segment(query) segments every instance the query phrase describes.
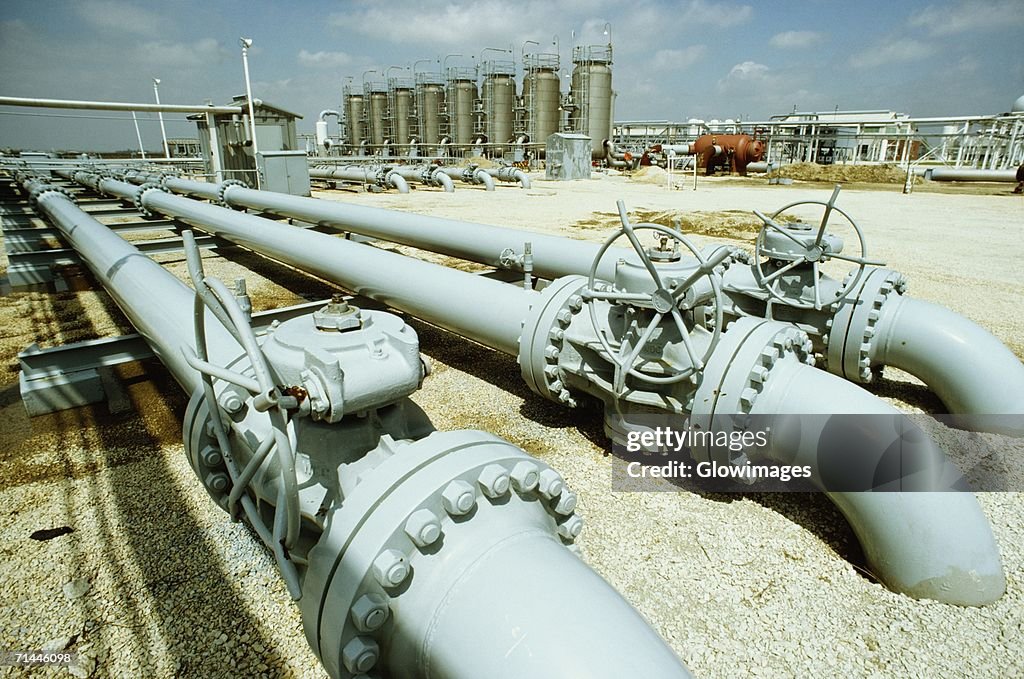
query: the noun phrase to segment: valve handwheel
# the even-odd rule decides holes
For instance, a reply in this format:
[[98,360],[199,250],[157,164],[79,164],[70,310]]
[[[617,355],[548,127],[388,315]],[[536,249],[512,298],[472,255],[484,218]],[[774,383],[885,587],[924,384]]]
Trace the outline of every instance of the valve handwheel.
[[[834,204],[842,187],[837,184],[828,202],[808,200],[791,203],[779,209],[769,217],[756,210],[752,212],[764,222],[755,242],[755,264],[753,271],[757,284],[774,300],[795,308],[821,310],[824,305],[839,302],[846,298],[859,282],[866,267],[884,265],[884,262],[867,259],[866,243],[862,230],[850,216]],[[813,243],[794,236],[794,230],[778,224],[775,220],[786,211],[801,205],[822,205],[825,209]],[[839,259],[857,264],[855,274],[848,276],[843,286],[837,291],[833,299],[822,301],[819,265],[830,259]],[[833,211],[841,214],[849,223],[857,234],[860,256],[847,255],[833,249],[830,240],[826,238],[826,228]],[[777,286],[779,279],[788,272],[804,264],[812,264],[814,298],[810,301],[805,301],[780,291]],[[773,230],[793,242],[794,246],[783,258],[764,253],[766,236],[769,230]],[[770,261],[778,259],[790,259],[789,263],[766,275],[763,269],[765,257]]]
[[[721,286],[714,268],[729,256],[725,249],[708,259],[679,231],[656,224],[647,223],[631,224],[621,199],[617,204],[622,227],[607,239],[595,257],[590,270],[586,289],[580,293],[587,304],[597,337],[608,357],[615,367],[613,389],[616,394],[623,393],[627,374],[639,380],[654,384],[671,384],[687,379],[701,370],[711,355],[719,339],[723,322]],[[597,271],[601,261],[613,243],[624,234],[627,238],[656,285],[654,292],[623,292],[596,288]],[[690,366],[667,375],[654,375],[643,372],[635,366],[643,350],[666,315],[671,316],[680,334],[680,338],[690,361]],[[654,316],[643,330],[638,341],[632,348],[623,340],[615,350],[600,328],[594,303],[596,299],[654,310]],[[680,308],[686,293],[696,281],[705,276],[709,278],[714,296],[715,319],[712,337],[707,350],[702,356],[697,356]],[[673,281],[671,286],[666,285],[647,251],[639,241],[636,232],[643,230],[655,231],[665,237],[683,244],[699,262],[698,268],[683,281]]]

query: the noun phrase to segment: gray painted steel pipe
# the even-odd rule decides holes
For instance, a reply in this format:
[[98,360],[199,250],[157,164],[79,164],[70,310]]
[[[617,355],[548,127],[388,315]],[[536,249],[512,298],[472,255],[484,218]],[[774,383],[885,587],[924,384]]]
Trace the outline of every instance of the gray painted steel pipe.
[[[534,275],[551,279],[577,272],[586,273],[600,248],[600,243],[592,243],[508,228],[315,199],[289,196],[231,186],[224,190],[225,200],[234,207],[256,209],[321,225],[427,250],[496,267],[502,266],[502,255],[508,249],[520,254],[526,241],[533,243]],[[614,279],[615,259],[625,258],[631,261],[636,258],[631,249],[613,248],[597,272],[605,279]]]
[[396,173],[407,181],[413,181],[430,186],[441,186],[445,192],[450,193],[454,192],[454,184],[451,178],[445,173],[437,171],[436,166],[417,167],[407,166],[394,166],[388,171]]
[[[968,492],[917,492],[831,492],[827,494],[848,520],[875,575],[893,590],[913,596],[967,606],[978,606],[993,602],[1003,595],[1006,585],[999,552],[991,528],[974,495]],[[819,428],[834,413],[855,413],[859,415],[905,418],[899,411],[855,385],[809,366],[796,365],[794,370],[771,377],[778,381],[751,414],[788,412],[802,415],[797,430],[781,433],[775,426],[772,443],[775,459],[788,464],[810,464],[814,469],[822,466],[820,442],[824,438]],[[927,437],[920,433],[918,462],[921,475],[933,479],[959,478],[959,473]],[[874,438],[869,431],[857,439],[860,462],[871,469],[887,455],[891,442],[883,437]],[[849,452],[846,447],[838,446],[836,452]],[[850,461],[836,460],[838,465],[849,465]]]
[[[441,297],[447,304],[432,303],[440,289],[436,284],[438,267],[387,253],[369,253],[365,247],[174,196],[155,190],[144,193],[140,200],[144,206],[326,278],[366,295],[354,281],[362,280],[373,294],[368,295],[506,352],[515,353],[520,322],[537,294],[504,285],[506,301],[479,292],[489,281],[451,270],[453,285]],[[967,605],[981,605],[1001,596],[1004,583],[997,547],[975,499],[969,494],[891,493],[831,493],[833,499],[850,520],[877,575],[894,589],[914,595]],[[794,362],[794,366],[773,374],[752,414],[822,415],[843,412],[904,417],[872,395],[833,376]],[[453,323],[454,300],[468,300],[482,311],[498,310],[507,328],[497,335],[469,334],[465,328],[473,323]],[[723,338],[740,344],[755,360],[781,324],[742,318]],[[818,437],[805,430],[803,438],[773,438],[773,459],[806,463],[817,453]],[[224,191],[231,203],[245,204],[250,196],[250,207],[274,212],[303,199],[231,186]],[[737,369],[745,381],[751,367],[736,358],[736,352],[719,348],[705,369],[706,383],[713,386],[711,376],[720,374],[723,385]],[[134,195],[136,187],[105,178],[99,182],[102,191],[123,197]],[[405,273],[415,284],[416,292],[429,294],[425,299],[405,290],[410,284],[379,272],[388,269]],[[931,466],[941,472],[948,463],[939,453],[933,454]],[[894,526],[894,516],[914,516],[913,520]],[[732,409],[716,396],[707,398],[732,413]],[[740,389],[715,390],[738,399]],[[315,216],[296,214],[297,218],[316,222]],[[883,449],[867,451],[876,457],[885,453]],[[746,341],[756,332],[766,335]]]
[[[199,229],[332,281],[358,294],[424,318],[442,327],[512,355],[516,355],[521,323],[536,293],[515,288],[504,283],[406,257],[324,234],[307,231],[152,189],[142,194],[141,203],[145,208],[185,222]],[[132,201],[140,189],[132,184],[105,178],[98,181],[99,191]],[[275,212],[272,207],[288,204],[295,197],[271,192],[252,191],[269,212]],[[251,191],[231,184],[224,192]]]
[[[64,194],[55,190],[40,193],[37,206],[62,233],[67,242],[80,254],[91,270],[156,354],[187,393],[193,393],[200,385],[199,374],[185,362],[182,352],[183,347],[194,347],[193,318],[194,293],[172,274],[80,209]],[[228,365],[242,353],[238,344],[215,318],[207,314],[207,331],[211,359],[221,365]],[[152,303],[155,299],[160,300],[159,306]]]
[[1017,169],[1001,170],[993,170],[962,168],[946,168],[927,168],[923,173],[925,178],[933,181],[990,182],[1016,182]]
[[531,189],[531,181],[528,175],[520,169],[515,167],[504,166],[499,168],[487,169],[486,172],[493,177],[504,182],[519,182],[522,189]]
[[[669,648],[626,601],[559,541],[546,524],[546,512],[516,498],[494,506],[481,498],[470,521],[446,527],[446,558],[440,561],[416,552],[412,557],[418,581],[390,603],[386,668],[393,677],[445,676],[454,678],[567,676],[579,671],[583,676],[617,678],[639,670],[644,676],[688,678],[689,674]],[[199,387],[198,373],[185,363],[180,350],[191,343],[193,292],[182,282],[80,209],[56,189],[38,193],[38,205],[77,250],[186,390]],[[333,676],[352,676],[343,668],[363,662],[350,651],[357,642],[339,646],[349,611],[319,610],[327,596],[364,575],[367,567],[321,581],[323,564],[333,564],[332,554],[353,561],[363,545],[356,541],[348,550],[330,549],[345,538],[341,520],[329,523],[323,542],[311,551],[310,562],[318,571],[306,582],[303,612],[311,644]],[[396,500],[421,502],[426,488],[406,480],[429,467],[424,460],[393,480],[385,473],[364,473],[365,479],[336,511],[348,511],[379,486],[389,491],[374,499],[363,518],[374,529],[394,519],[376,505]],[[477,454],[480,432],[457,432],[431,435],[408,445],[387,468],[405,464],[407,457]],[[230,362],[241,350],[212,316],[206,325],[212,360]],[[103,178],[100,183],[105,192],[122,197],[137,192],[134,186]],[[490,446],[521,457],[526,465],[530,458],[506,442],[494,439]],[[148,203],[157,196],[190,202],[212,211],[229,211],[150,190]],[[571,625],[575,642],[566,638],[566,625]],[[377,541],[388,537],[367,529]],[[509,592],[528,592],[531,596],[508,596]],[[455,463],[440,459],[436,466]]]
[[472,168],[439,167],[439,171],[445,173],[451,178],[460,180],[465,183],[484,186],[485,190],[490,191],[495,190],[494,180],[486,170],[478,167]]
[[[600,244],[508,228],[306,198],[294,198],[292,202],[267,211],[286,217],[293,217],[335,228],[497,267],[506,265],[501,254],[507,250],[522,253],[524,242],[531,242],[534,275],[549,279],[587,273],[600,248]],[[1002,343],[974,323],[946,309],[929,315],[915,312],[915,326],[904,321],[886,331],[889,349],[872,357],[880,364],[903,369],[919,377],[935,390],[951,413],[1007,415],[1024,413],[1024,404],[1019,396],[1007,398],[1007,393],[990,386],[1008,380],[1013,384],[1024,384],[1024,366]],[[635,254],[630,249],[612,248],[598,268],[598,276],[608,280],[614,280],[616,259],[635,261]],[[225,192],[229,202],[237,206],[264,209],[264,199],[251,189],[247,194],[232,186]],[[928,356],[908,350],[901,333],[913,338],[913,345],[940,353]],[[972,374],[985,374],[985,379],[972,378]],[[735,275],[742,275],[743,268],[737,266]]]
[[331,179],[383,186],[389,186],[396,189],[400,193],[409,193],[408,183],[397,173],[389,172],[383,173],[368,167],[351,166],[325,169],[321,168],[313,168],[309,170],[310,178]]
[[11,97],[0,97],[0,106],[17,106],[47,108],[130,111],[147,112],[189,113],[242,113],[242,108],[237,106],[183,105],[93,101]]
[[[920,379],[932,388],[953,415],[980,415],[986,431],[995,431],[1015,436],[1023,436],[1024,391],[1000,389],[1000,385],[1024,385],[1024,365],[1006,346],[990,333],[964,317],[942,306],[900,295],[886,305],[895,305],[881,316],[872,345],[871,360],[880,364],[896,366]],[[966,421],[968,429],[975,429],[969,416]]]

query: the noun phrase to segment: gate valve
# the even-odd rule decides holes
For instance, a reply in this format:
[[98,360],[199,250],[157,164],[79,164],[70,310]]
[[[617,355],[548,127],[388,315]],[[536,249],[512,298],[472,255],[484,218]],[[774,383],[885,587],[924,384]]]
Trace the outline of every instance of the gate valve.
[[[824,305],[838,303],[845,299],[859,282],[866,266],[883,266],[884,262],[868,259],[863,231],[850,216],[834,205],[842,186],[836,184],[829,201],[800,201],[784,206],[769,217],[758,211],[752,211],[763,223],[755,242],[755,264],[753,272],[756,283],[773,299],[793,308],[821,310]],[[822,300],[819,265],[832,259],[854,262],[858,266],[829,300]],[[813,300],[805,300],[798,296],[788,295],[779,288],[782,275],[811,264],[813,283]],[[837,235],[825,232],[832,212],[840,213],[853,228],[858,239],[860,255],[856,256],[842,254],[844,243]],[[782,225],[775,221],[785,212],[800,205],[823,205],[824,212],[816,233],[813,226],[800,222]],[[765,267],[771,262],[789,262],[766,274]]]
[[[705,257],[680,231],[651,223],[631,224],[621,199],[617,204],[622,227],[608,238],[597,253],[591,266],[586,287],[581,294],[589,309],[590,318],[606,357],[615,367],[613,390],[617,396],[624,392],[626,375],[651,384],[673,384],[694,376],[701,370],[713,352],[721,334],[723,302],[719,275],[713,270],[730,256],[725,248]],[[671,316],[689,360],[689,366],[656,375],[638,369],[643,351],[666,316]],[[654,312],[653,316],[641,333],[634,346],[624,339],[614,348],[599,324],[595,302],[599,300]],[[691,340],[681,309],[692,306],[693,300],[687,299],[687,292],[701,279],[706,277],[709,282],[716,317],[709,346],[702,356],[698,356]],[[597,284],[597,272],[603,258],[614,242],[625,235],[650,278],[646,281],[618,281],[610,286]],[[669,278],[666,285],[667,272],[660,272],[653,261],[672,263],[680,258],[674,255],[681,242],[699,262],[684,278]],[[661,235],[659,248],[649,249],[643,247],[635,232],[648,229]],[[672,249],[667,248],[671,239]]]

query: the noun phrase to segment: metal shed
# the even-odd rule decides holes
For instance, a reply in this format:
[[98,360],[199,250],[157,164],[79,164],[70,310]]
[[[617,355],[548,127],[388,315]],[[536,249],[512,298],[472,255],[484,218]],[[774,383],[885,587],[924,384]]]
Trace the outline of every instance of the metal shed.
[[[197,124],[202,154],[205,160],[207,172],[216,180],[237,179],[253,187],[257,186],[256,173],[257,164],[254,157],[248,114],[248,98],[244,95],[237,95],[228,105],[240,107],[244,113],[207,113],[188,116]],[[253,103],[257,148],[259,152],[293,151],[299,150],[295,121],[303,116],[254,98]],[[211,146],[216,146],[216,152],[211,154]],[[213,134],[209,133],[212,124]]]
[[545,161],[546,169],[546,179],[553,180],[564,180],[589,179],[591,171],[592,142],[590,137],[582,134],[568,133],[556,133],[549,136],[546,141]]

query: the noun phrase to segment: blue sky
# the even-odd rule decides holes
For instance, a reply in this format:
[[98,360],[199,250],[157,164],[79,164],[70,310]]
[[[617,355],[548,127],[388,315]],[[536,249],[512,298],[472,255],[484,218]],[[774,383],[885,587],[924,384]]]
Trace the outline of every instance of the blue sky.
[[[359,81],[364,71],[459,53],[448,65],[471,65],[483,48],[513,48],[517,60],[525,40],[538,41],[547,52],[557,37],[564,63],[568,61],[574,31],[577,44],[604,43],[604,25],[609,22],[614,49],[613,88],[618,92],[615,119],[762,118],[793,110],[890,109],[921,117],[1005,112],[1024,91],[1024,0],[900,0],[885,2],[781,1],[777,2],[613,0],[477,0],[473,2],[292,2],[171,0],[161,3],[126,0],[4,0],[0,5],[0,95],[152,102],[152,76],[160,77],[163,103],[223,103],[244,90],[238,36],[253,38],[250,62],[255,96],[305,115],[298,130],[310,133],[319,110],[338,107],[346,75]],[[26,117],[30,109],[0,108],[0,146],[121,148],[134,146],[134,127],[127,121]],[[160,146],[155,115],[139,114],[148,149]],[[194,127],[177,116],[168,118],[168,135],[194,137]]]

